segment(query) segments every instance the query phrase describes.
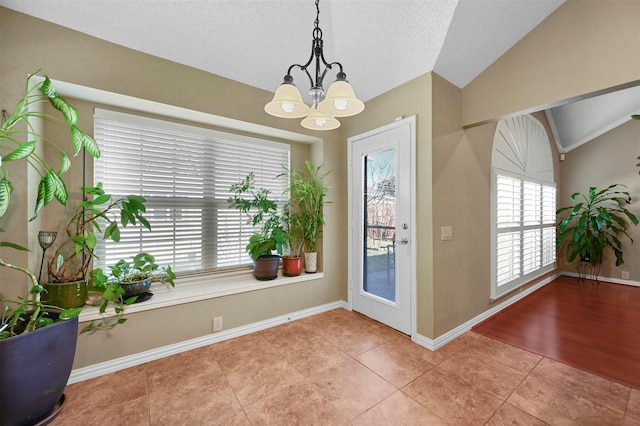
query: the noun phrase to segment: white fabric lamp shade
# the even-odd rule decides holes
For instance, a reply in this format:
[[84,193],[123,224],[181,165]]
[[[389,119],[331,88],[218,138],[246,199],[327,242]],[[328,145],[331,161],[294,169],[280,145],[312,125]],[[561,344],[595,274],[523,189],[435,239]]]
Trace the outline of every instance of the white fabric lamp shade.
[[273,100],[265,105],[264,110],[271,115],[283,118],[299,118],[304,117],[309,114],[310,108],[302,100],[301,94],[294,84],[284,83],[279,86],[274,95]]
[[318,106],[318,110],[324,114],[336,117],[345,117],[355,115],[364,110],[364,103],[357,98],[351,85],[346,80],[336,80],[329,88],[325,99]]
[[312,108],[310,113],[307,117],[302,120],[301,125],[307,129],[316,130],[332,130],[337,128],[340,126],[340,122],[332,116],[326,115],[322,113],[315,108]]

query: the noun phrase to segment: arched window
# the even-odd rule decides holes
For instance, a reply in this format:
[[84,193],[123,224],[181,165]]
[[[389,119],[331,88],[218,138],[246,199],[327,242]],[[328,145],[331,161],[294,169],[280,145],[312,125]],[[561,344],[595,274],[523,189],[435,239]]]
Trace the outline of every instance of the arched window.
[[556,186],[554,181],[553,164],[549,139],[543,125],[529,114],[518,117],[502,120],[498,123],[494,136],[492,154],[492,210],[491,219],[492,281],[491,298],[495,299],[554,268],[556,258],[555,235]]

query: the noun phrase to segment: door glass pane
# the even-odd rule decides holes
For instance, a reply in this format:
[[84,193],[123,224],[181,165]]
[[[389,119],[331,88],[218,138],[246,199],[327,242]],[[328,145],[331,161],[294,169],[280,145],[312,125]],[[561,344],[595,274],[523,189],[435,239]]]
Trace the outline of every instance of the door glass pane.
[[396,152],[393,148],[365,156],[364,167],[364,214],[365,220],[364,227],[363,290],[392,302],[396,302],[395,263],[396,174],[395,168],[396,160]]

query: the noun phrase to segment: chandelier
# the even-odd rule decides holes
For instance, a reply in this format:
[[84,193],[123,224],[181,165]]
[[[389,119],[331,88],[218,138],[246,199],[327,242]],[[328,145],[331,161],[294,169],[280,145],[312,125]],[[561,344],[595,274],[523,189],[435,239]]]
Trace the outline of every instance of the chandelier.
[[[322,32],[319,26],[319,0],[315,1],[317,13],[314,24],[311,56],[304,65],[294,64],[289,67],[283,82],[275,92],[273,100],[265,105],[265,111],[274,116],[284,118],[299,118],[306,117],[300,122],[303,127],[314,130],[330,130],[340,127],[340,122],[334,117],[345,117],[359,114],[364,108],[364,104],[356,97],[353,89],[346,79],[346,75],[343,71],[343,66],[338,62],[328,63],[324,58]],[[303,102],[300,92],[293,83],[292,70],[297,68],[307,75],[311,87],[309,91],[312,101],[311,108]],[[325,94],[323,83],[326,73],[334,67],[340,68],[335,80]],[[309,72],[309,68],[315,58],[314,75]]]

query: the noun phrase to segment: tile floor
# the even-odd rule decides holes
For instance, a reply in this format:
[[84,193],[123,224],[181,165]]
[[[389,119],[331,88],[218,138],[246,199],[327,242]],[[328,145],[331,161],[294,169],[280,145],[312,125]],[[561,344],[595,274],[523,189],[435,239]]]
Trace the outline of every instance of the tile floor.
[[512,346],[469,332],[435,352],[423,348],[388,328],[359,314],[339,309],[332,311],[69,386],[66,391],[67,401],[53,426],[81,425],[389,425],[640,425],[640,391],[615,383]]

